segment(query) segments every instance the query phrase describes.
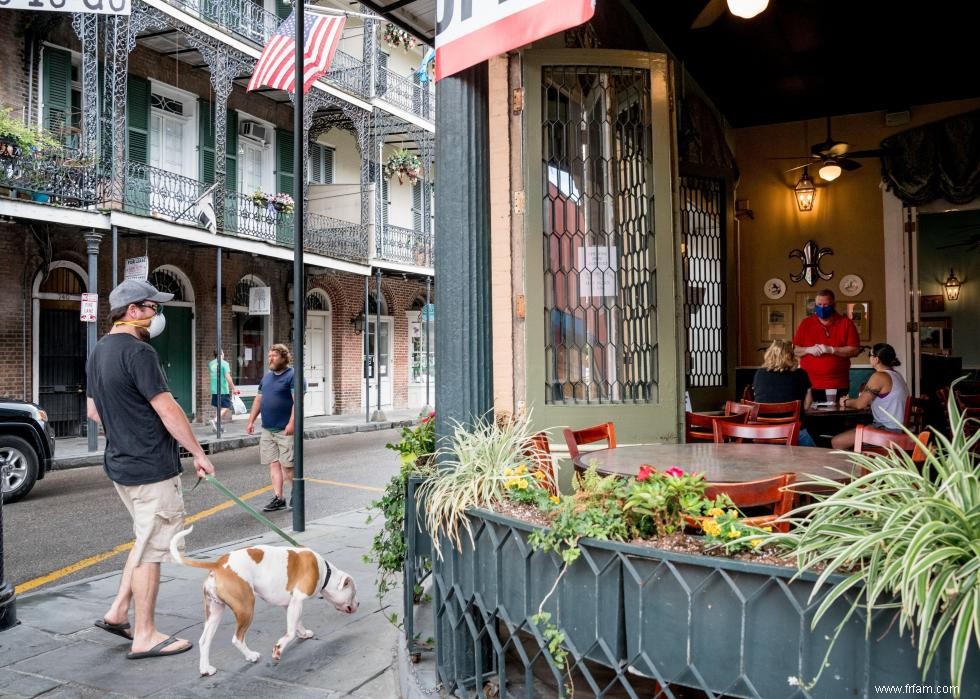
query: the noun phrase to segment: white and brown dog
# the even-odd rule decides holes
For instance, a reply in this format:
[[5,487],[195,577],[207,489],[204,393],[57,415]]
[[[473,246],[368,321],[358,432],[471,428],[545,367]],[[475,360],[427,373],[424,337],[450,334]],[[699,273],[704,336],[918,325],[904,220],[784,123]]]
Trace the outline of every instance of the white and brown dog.
[[210,573],[204,583],[205,624],[200,641],[200,675],[212,675],[217,671],[209,662],[210,644],[217,630],[223,610],[228,606],[233,610],[237,624],[232,641],[250,663],[258,661],[260,654],[249,649],[243,639],[252,622],[256,595],[272,605],[287,607],[287,633],[279,638],[272,651],[272,660],[279,660],[286,647],[294,638],[307,639],[313,637],[313,632],[303,627],[300,619],[304,601],[317,594],[331,602],[337,610],[350,614],[358,609],[355,584],[350,576],[327,562],[322,556],[307,548],[281,547],[259,545],[233,551],[209,562],[185,559],[178,549],[178,543],[192,531],[192,527],[174,535],[170,545],[170,552],[174,560],[182,565],[210,569]]

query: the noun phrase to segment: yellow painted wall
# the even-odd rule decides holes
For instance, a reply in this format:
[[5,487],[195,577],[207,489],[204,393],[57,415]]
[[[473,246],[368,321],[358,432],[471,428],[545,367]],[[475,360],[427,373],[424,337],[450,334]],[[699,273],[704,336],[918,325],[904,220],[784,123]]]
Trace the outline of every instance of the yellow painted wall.
[[[741,305],[738,366],[759,366],[762,354],[757,349],[763,347],[762,308],[763,303],[793,303],[795,327],[800,321],[796,294],[831,287],[841,301],[838,283],[845,274],[858,274],[864,281],[864,290],[853,299],[871,302],[871,343],[885,341],[885,278],[882,264],[884,243],[880,164],[877,158],[862,159],[863,168],[843,174],[832,183],[821,183],[814,167],[809,172],[818,187],[813,211],[799,212],[792,190],[802,171],[782,172],[807,161],[804,157],[797,161],[772,159],[781,156],[806,156],[811,145],[826,139],[825,119],[735,129],[736,158],[742,175],[735,198],[748,199],[755,218],[740,221],[739,288]],[[882,111],[832,118],[833,139],[849,142],[852,151],[876,148],[881,140],[894,133],[980,107],[980,98],[912,108],[912,122],[898,127],[886,127]],[[790,281],[790,274],[800,272],[800,261],[787,255],[810,239],[834,252],[823,259],[821,269],[834,274],[830,281],[818,281],[814,286]],[[762,285],[771,277],[781,278],[787,285],[786,296],[776,301],[767,300]],[[865,354],[855,360],[856,365],[866,363]]]

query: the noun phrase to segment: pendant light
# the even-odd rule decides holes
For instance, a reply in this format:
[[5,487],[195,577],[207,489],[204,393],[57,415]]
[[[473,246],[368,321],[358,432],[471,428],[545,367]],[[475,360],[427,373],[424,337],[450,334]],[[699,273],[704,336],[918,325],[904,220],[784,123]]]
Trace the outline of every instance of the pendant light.
[[842,174],[842,167],[833,160],[826,160],[818,170],[818,174],[821,179],[828,182],[835,180]]
[[813,207],[815,195],[815,187],[808,173],[808,167],[804,167],[803,172],[800,179],[794,188],[794,192],[797,202],[798,207],[800,211],[810,211]]
[[770,0],[727,0],[728,7],[732,14],[739,17],[748,19],[756,16],[766,9]]

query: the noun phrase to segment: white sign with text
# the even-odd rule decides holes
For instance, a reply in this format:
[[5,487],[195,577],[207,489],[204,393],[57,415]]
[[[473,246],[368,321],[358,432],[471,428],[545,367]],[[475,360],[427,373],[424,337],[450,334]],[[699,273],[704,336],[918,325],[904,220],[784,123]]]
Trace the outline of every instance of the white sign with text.
[[577,265],[579,272],[579,294],[581,298],[604,297],[617,297],[617,255],[615,246],[586,246],[577,249]]
[[148,256],[141,256],[133,258],[127,258],[125,262],[124,273],[124,280],[128,280],[133,279],[145,282],[148,278]]
[[83,293],[81,296],[81,301],[80,318],[81,322],[96,322],[98,310],[98,294],[94,293]]
[[12,9],[32,11],[45,11],[118,15],[131,15],[131,0],[0,0],[0,9]]

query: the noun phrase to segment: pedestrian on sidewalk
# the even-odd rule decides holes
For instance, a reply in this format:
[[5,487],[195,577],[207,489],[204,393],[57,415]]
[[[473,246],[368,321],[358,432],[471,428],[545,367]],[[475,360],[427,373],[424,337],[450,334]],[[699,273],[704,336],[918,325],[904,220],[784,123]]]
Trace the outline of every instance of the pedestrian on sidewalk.
[[[160,563],[169,559],[169,540],[183,529],[184,507],[181,489],[178,442],[192,455],[198,477],[214,473],[214,468],[198,442],[183,411],[170,392],[156,351],[147,341],[163,333],[165,326],[162,304],[173,299],[173,294],[160,292],[148,282],[130,279],[122,282],[109,295],[111,330],[98,341],[87,362],[87,416],[103,426],[106,438],[104,468],[132,518],[135,542],[124,567],[117,594],[105,616],[94,623],[107,631],[131,640],[130,659],[174,655],[191,649],[192,642],[160,632],[155,625],[155,607],[160,581]],[[128,617],[131,601],[135,606],[135,624],[131,628]]]
[[[222,423],[230,421],[233,409],[231,395],[240,393],[234,384],[229,363],[225,359],[225,355],[222,350],[219,369],[218,351],[214,350],[213,358],[208,364],[211,392],[211,405],[216,408],[216,417],[209,420],[213,431],[217,432],[217,419],[220,419]],[[220,376],[220,389],[219,386],[219,374]]]
[[[253,434],[256,417],[261,414],[262,425],[260,440],[260,462],[264,465],[268,464],[274,496],[262,510],[268,512],[285,509],[287,505],[284,492],[284,483],[289,482],[292,488],[294,458],[293,454],[295,374],[291,365],[291,353],[285,344],[273,344],[268,353],[269,370],[260,381],[257,395],[252,405],[246,428],[246,434]],[[291,494],[288,505],[292,506]]]

